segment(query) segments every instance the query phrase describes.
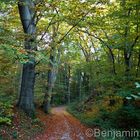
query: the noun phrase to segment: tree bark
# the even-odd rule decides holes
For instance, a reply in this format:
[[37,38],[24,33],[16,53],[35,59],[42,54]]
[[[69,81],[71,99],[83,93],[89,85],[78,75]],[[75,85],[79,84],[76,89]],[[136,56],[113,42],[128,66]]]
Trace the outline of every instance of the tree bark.
[[66,78],[67,76],[66,80],[67,79],[66,83],[67,87],[67,100],[69,105],[71,101],[71,97],[70,84],[70,66],[68,64],[66,71],[67,69],[67,74]]
[[43,105],[43,109],[45,113],[49,113],[49,111],[51,106],[50,102],[51,104],[51,100],[52,92],[56,78],[56,74],[54,66],[55,60],[54,56],[53,55],[55,54],[50,54],[50,61],[49,66],[50,68],[48,72],[48,84],[46,88],[46,92],[44,98]]
[[35,65],[29,62],[23,65],[22,79],[20,91],[20,95],[18,103],[18,107],[22,109],[30,116],[32,116],[34,113],[34,108],[33,99],[34,91],[35,75]]
[[85,93],[88,93],[89,95],[90,91],[90,84],[89,86],[90,82],[89,84],[90,76],[90,75],[86,73],[84,73],[83,81],[84,83],[83,82]]
[[140,64],[140,51],[139,49],[138,61],[136,71],[136,78],[139,74]]
[[129,76],[130,68],[130,61],[131,55],[124,50],[124,54],[125,66],[125,76]]
[[29,61],[24,64],[23,65],[22,76],[20,90],[20,94],[19,99],[17,105],[17,106],[25,111],[29,116],[33,116],[34,114],[34,106],[33,102],[34,98],[34,93],[35,75],[35,59],[31,52],[32,50],[36,50],[35,40],[35,36],[36,30],[35,20],[34,15],[35,17],[35,10],[34,12],[35,7],[34,3],[30,0],[19,0],[18,6],[19,10],[20,17],[24,31],[25,35],[26,33],[25,42],[25,49],[27,50],[28,54]]
[[48,72],[48,84],[44,99],[43,104],[43,109],[45,113],[49,113],[51,105],[50,102],[51,104],[51,96],[53,88],[53,83],[52,83],[54,76],[53,78],[53,73],[50,69]]
[[109,57],[111,61],[112,65],[112,72],[115,76],[116,75],[116,71],[115,60],[113,52],[111,48],[110,47],[106,47],[109,49]]
[[80,102],[82,98],[81,91],[82,82],[81,77],[81,72],[78,72],[78,92],[79,100]]

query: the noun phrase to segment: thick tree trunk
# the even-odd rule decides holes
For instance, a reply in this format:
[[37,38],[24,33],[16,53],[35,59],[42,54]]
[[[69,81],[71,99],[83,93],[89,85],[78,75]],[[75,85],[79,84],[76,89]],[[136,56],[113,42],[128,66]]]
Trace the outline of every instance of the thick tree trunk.
[[34,114],[34,106],[33,102],[34,98],[34,92],[35,74],[35,60],[32,54],[31,55],[32,50],[36,50],[35,39],[36,26],[35,23],[35,10],[34,12],[35,7],[34,3],[30,0],[19,0],[18,6],[19,8],[19,12],[20,16],[24,31],[24,33],[28,35],[25,40],[25,49],[27,50],[29,59],[23,66],[21,83],[20,90],[20,94],[19,99],[17,105],[17,106],[25,111],[29,116],[33,116]]
[[20,95],[18,103],[18,107],[19,107],[25,111],[29,116],[32,116],[34,113],[34,109],[33,98],[34,100],[33,96],[34,90],[35,74],[35,67],[34,63],[29,62],[23,65],[22,79],[21,84]]

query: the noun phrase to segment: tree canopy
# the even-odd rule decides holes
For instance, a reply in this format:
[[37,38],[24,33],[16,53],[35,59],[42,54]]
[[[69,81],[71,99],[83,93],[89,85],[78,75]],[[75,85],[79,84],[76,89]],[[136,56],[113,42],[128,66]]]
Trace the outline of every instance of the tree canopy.
[[[44,113],[49,113],[51,106],[62,105],[70,105],[72,111],[76,109],[78,113],[80,112],[85,113],[85,120],[92,120],[93,123],[100,123],[96,119],[105,114],[101,113],[112,113],[113,119],[107,118],[107,119],[115,122],[115,112],[118,116],[125,111],[130,115],[132,110],[138,111],[139,103],[139,87],[135,89],[135,81],[139,86],[140,78],[140,0],[1,0],[0,3],[0,109],[3,110],[0,114],[0,123],[6,123],[10,124],[12,120],[14,105],[25,111],[29,117],[34,117],[35,115],[36,106],[42,106]],[[123,118],[119,118],[118,121],[124,120],[124,126],[127,121]],[[128,105],[130,108],[130,112],[124,107]],[[139,122],[135,121],[135,127],[140,127],[136,125]],[[127,118],[134,120],[133,116],[129,116],[133,118]],[[139,120],[137,117],[137,113],[135,118]],[[3,107],[7,105],[6,109]]]

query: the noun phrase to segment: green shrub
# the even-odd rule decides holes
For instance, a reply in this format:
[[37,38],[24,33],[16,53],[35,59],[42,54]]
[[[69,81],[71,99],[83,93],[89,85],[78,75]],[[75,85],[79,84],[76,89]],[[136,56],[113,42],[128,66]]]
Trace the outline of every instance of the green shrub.
[[13,106],[11,102],[9,102],[9,101],[6,97],[4,98],[0,96],[0,124],[6,124],[10,125],[12,121],[12,116],[14,115],[13,110]]
[[117,124],[116,125],[116,127],[123,129],[130,129],[134,128],[136,129],[140,129],[140,116],[139,118],[140,113],[140,109],[136,108],[133,106],[123,106],[123,107],[118,110],[118,111],[114,113],[112,117],[113,119],[113,123]]
[[0,124],[6,124],[10,125],[11,123],[11,119],[6,117],[0,117]]

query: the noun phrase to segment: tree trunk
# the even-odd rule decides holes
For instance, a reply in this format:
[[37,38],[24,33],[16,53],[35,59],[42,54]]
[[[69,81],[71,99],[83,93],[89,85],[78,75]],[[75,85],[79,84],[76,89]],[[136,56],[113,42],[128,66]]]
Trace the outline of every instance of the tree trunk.
[[117,62],[119,65],[120,63],[120,50],[118,49]]
[[35,7],[34,3],[30,0],[19,0],[18,6],[19,10],[20,17],[24,31],[25,34],[27,34],[27,36],[25,39],[25,49],[27,50],[28,54],[28,58],[29,58],[28,62],[26,62],[23,66],[21,83],[20,90],[20,94],[19,99],[17,105],[18,107],[22,109],[30,116],[34,115],[34,106],[33,102],[34,98],[34,92],[35,74],[35,61],[34,57],[31,53],[32,50],[36,50],[35,39],[36,28],[35,21],[35,10],[34,12]]
[[130,68],[130,61],[131,55],[124,50],[124,54],[125,68],[125,76],[129,77],[127,76],[129,76]]
[[115,60],[114,55],[111,48],[108,47],[109,51],[109,58],[112,64],[112,68],[111,73],[114,75],[116,75],[116,73]]
[[51,105],[51,99],[52,93],[56,79],[57,74],[58,70],[58,65],[60,62],[60,48],[58,48],[56,47],[57,43],[56,45],[54,38],[55,39],[57,35],[58,29],[59,24],[56,26],[52,26],[52,33],[53,31],[51,46],[50,59],[49,66],[50,68],[48,72],[48,84],[46,90],[46,92],[44,98],[43,105],[43,109],[45,113],[49,113],[49,112]]
[[52,79],[53,81],[53,76],[51,75],[53,75],[51,70],[49,70],[48,75],[48,84],[45,95],[43,103],[43,109],[45,113],[49,113],[51,105],[50,102],[51,104],[51,98],[53,86]]
[[[50,63],[49,64],[50,68],[48,72],[48,84],[46,88],[46,92],[44,98],[43,105],[43,109],[45,113],[49,113],[49,111],[51,106],[50,102],[51,104],[52,89],[53,91],[54,84],[56,80],[56,70],[54,66],[55,61],[55,57],[53,55],[55,54],[53,53],[51,54],[50,55]],[[52,51],[54,51],[53,49]]]
[[82,98],[81,93],[82,80],[81,79],[81,72],[78,72],[78,90],[79,100],[80,102]]
[[86,73],[84,73],[83,81],[84,83],[83,82],[84,86],[85,92],[86,93],[90,94],[90,84],[89,86],[90,82],[89,84],[90,76],[90,75]]
[[67,83],[66,81],[67,87],[67,95],[68,103],[69,105],[71,101],[71,97],[70,84],[70,66],[68,64],[67,69]]
[[139,49],[138,61],[136,71],[136,78],[139,74],[140,64],[140,51]]
[[35,75],[35,67],[34,63],[29,62],[23,65],[22,79],[20,91],[20,95],[18,103],[18,107],[19,107],[25,111],[29,116],[32,116],[34,113],[33,95],[34,91]]

